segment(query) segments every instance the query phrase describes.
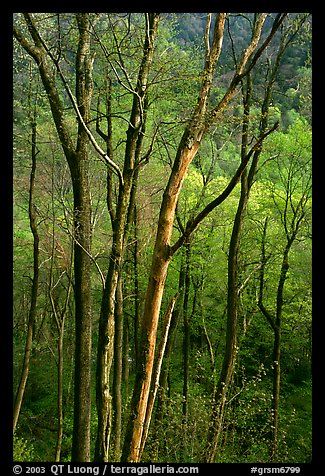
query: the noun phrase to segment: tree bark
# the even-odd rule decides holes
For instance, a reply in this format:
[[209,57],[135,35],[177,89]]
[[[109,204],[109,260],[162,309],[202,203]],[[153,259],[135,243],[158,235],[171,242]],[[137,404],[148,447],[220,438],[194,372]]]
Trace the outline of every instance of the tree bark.
[[174,214],[180,188],[183,181],[185,172],[198,147],[193,145],[194,149],[180,148],[175,165],[164,195],[159,219],[157,236],[153,256],[142,321],[142,331],[140,349],[140,357],[131,407],[132,409],[125,439],[122,460],[132,462],[138,462],[142,433],[149,393],[154,357],[156,336],[161,302],[169,263],[171,258],[169,251],[169,244],[172,232]]
[[242,181],[241,196],[236,215],[230,243],[228,259],[228,279],[227,302],[227,320],[226,343],[224,358],[221,372],[214,397],[214,407],[211,420],[211,424],[206,451],[206,462],[214,462],[216,458],[218,450],[219,440],[223,427],[226,399],[229,387],[232,380],[236,362],[238,339],[238,257],[240,238],[242,230],[244,213],[247,203],[246,186],[247,174],[244,172],[242,176]]
[[279,407],[280,395],[281,373],[280,361],[281,347],[281,324],[283,305],[283,295],[285,282],[289,268],[289,262],[288,258],[290,250],[295,238],[295,233],[288,240],[285,248],[283,254],[281,269],[277,288],[276,303],[276,311],[274,316],[263,304],[264,279],[264,275],[266,263],[266,254],[265,247],[267,228],[267,218],[264,224],[262,241],[260,281],[258,304],[261,311],[269,323],[273,331],[273,350],[272,357],[273,379],[272,402],[272,436],[270,456],[272,462],[277,461],[278,441],[279,419]]
[[[273,371],[272,416],[271,462],[277,461],[278,443],[279,417],[280,388],[281,378],[280,356],[281,354],[281,328],[284,299],[284,289],[289,267],[289,254],[292,246],[296,238],[302,221],[305,215],[305,209],[310,191],[308,180],[297,206],[293,205],[291,193],[290,174],[286,186],[285,209],[282,214],[281,219],[286,235],[286,244],[283,251],[281,268],[278,282],[276,298],[276,308],[275,313],[270,312],[265,306],[263,301],[264,287],[264,274],[267,261],[266,254],[266,237],[268,221],[266,217],[263,229],[261,252],[261,266],[258,304],[259,308],[269,323],[273,331],[273,337],[274,341],[273,348]],[[290,206],[292,213],[291,221],[287,213]]]
[[[281,269],[277,288],[276,307],[275,315],[266,308],[263,301],[264,287],[264,276],[267,259],[266,256],[266,238],[268,221],[267,217],[264,222],[261,250],[261,263],[258,306],[272,328],[274,341],[273,346],[273,361],[272,424],[271,461],[276,461],[277,457],[278,443],[279,415],[280,388],[281,378],[280,356],[281,354],[281,322],[283,306],[283,299],[284,287],[289,267],[289,253],[292,245],[295,239],[302,219],[304,215],[304,206],[299,217],[299,206],[294,211],[291,223],[291,232],[288,231],[288,218],[285,213],[282,219],[286,233],[287,242],[283,252]],[[271,92],[282,57],[291,40],[295,36],[294,32],[288,42],[289,30],[283,36],[275,62],[273,69],[270,73],[270,77],[267,85],[262,110],[263,115],[262,126],[266,127],[266,123],[271,96]],[[291,198],[288,192],[290,185],[287,183],[286,200],[286,207]],[[304,195],[301,204],[304,199]]]
[[[51,263],[49,273],[49,280],[48,291],[49,299],[58,334],[57,353],[58,357],[57,364],[57,398],[58,420],[57,441],[55,453],[55,461],[60,463],[63,434],[64,415],[63,398],[63,380],[64,358],[64,337],[65,319],[69,304],[72,282],[73,242],[71,242],[71,255],[69,264],[67,260],[64,264],[64,269],[62,273],[60,268],[60,275],[55,285],[53,284],[54,278],[55,251],[56,247],[55,228],[55,212],[53,190],[54,192],[54,167],[52,170],[52,198],[51,202],[52,208],[52,236],[51,259]],[[61,310],[58,307],[57,299],[55,297],[55,289],[60,283],[65,273],[68,278],[68,287],[66,291],[66,295],[64,304]],[[55,162],[53,160],[52,168]]]
[[[52,260],[50,272],[49,289],[49,296],[54,317],[58,333],[58,342],[57,346],[58,358],[58,364],[57,376],[58,374],[57,388],[58,398],[57,396],[58,418],[58,422],[57,441],[55,455],[55,461],[58,462],[60,461],[63,436],[64,410],[63,403],[63,379],[64,357],[64,331],[66,314],[70,297],[72,283],[71,274],[68,276],[69,282],[64,305],[61,311],[58,311],[53,296],[53,272],[54,250],[54,246],[52,246]],[[54,239],[54,232],[53,237]]]
[[136,204],[134,204],[133,213],[133,224],[134,232],[132,250],[132,256],[134,275],[134,322],[133,327],[134,331],[133,333],[134,337],[135,359],[135,367],[137,367],[139,360],[139,342],[140,314],[140,307],[139,284],[139,277],[138,264],[139,260],[138,241],[138,226],[137,209]]
[[[91,354],[92,332],[91,297],[91,262],[90,258],[91,248],[91,208],[89,178],[89,163],[88,150],[89,138],[81,122],[79,120],[76,153],[74,163],[70,165],[74,196],[74,222],[75,244],[74,254],[75,286],[76,329],[75,356],[74,422],[71,461],[90,461],[90,426],[91,404],[91,369],[92,361]],[[90,106],[92,93],[90,47],[91,33],[90,14],[76,14],[79,32],[79,41],[76,59],[76,98],[80,113],[86,124],[90,118]]]
[[272,410],[272,432],[273,434],[271,448],[271,461],[273,462],[277,461],[278,440],[279,422],[279,408],[280,396],[281,374],[280,360],[281,344],[281,328],[280,324],[275,325],[274,332],[273,363],[273,387]]

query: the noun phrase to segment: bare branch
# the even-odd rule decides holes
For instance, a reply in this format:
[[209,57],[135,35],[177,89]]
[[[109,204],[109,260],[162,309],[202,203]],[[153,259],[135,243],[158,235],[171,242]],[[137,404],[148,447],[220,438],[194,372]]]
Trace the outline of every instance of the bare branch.
[[173,255],[184,243],[195,230],[201,222],[207,215],[224,201],[230,194],[238,182],[250,159],[253,153],[260,149],[265,138],[276,129],[280,123],[276,122],[273,127],[263,134],[243,159],[234,175],[227,186],[221,194],[215,199],[211,202],[192,220],[188,221],[186,226],[185,231],[182,235],[170,249],[170,255]]
[[207,55],[210,54],[210,39],[209,39],[211,23],[212,15],[211,13],[208,13],[207,18],[204,40],[205,40],[206,52]]
[[252,39],[248,47],[244,50],[240,59],[238,62],[234,76],[226,92],[220,101],[210,113],[206,125],[206,129],[208,129],[212,123],[216,121],[234,95],[237,87],[240,82],[253,68],[265,49],[269,44],[274,35],[279,28],[287,14],[278,14],[273,24],[271,31],[266,39],[260,47],[254,54],[259,42],[263,25],[266,19],[267,15],[266,13],[261,13],[256,23]]
[[[46,55],[50,58],[55,66],[73,106],[78,118],[95,149],[106,163],[108,165],[113,168],[113,169],[118,176],[122,186],[124,183],[122,173],[118,165],[101,149],[84,120],[80,111],[76,100],[70,89],[69,85],[62,72],[59,63],[50,50],[44,41],[40,36],[33,22],[33,20],[30,14],[26,13],[24,16],[29,30],[36,46],[32,45],[29,41],[25,39],[18,29],[14,27],[14,34],[19,42],[30,55],[34,57],[38,64],[44,62]],[[57,97],[57,92],[52,85],[52,89]]]

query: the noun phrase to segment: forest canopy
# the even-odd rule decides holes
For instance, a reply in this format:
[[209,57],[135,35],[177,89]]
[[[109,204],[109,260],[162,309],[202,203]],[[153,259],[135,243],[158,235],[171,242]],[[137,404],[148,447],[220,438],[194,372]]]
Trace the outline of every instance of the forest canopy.
[[311,393],[312,372],[311,258],[311,126],[311,14],[302,13],[83,13],[16,13],[13,17],[13,211],[14,227],[13,374],[14,396],[13,435],[14,461],[137,462],[305,463],[312,461]]

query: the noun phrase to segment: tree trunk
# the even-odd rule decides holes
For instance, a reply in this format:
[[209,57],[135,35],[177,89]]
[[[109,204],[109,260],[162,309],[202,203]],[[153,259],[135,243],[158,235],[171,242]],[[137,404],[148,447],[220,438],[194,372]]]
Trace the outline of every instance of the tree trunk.
[[111,399],[109,377],[114,351],[114,328],[115,296],[119,274],[122,266],[128,219],[128,214],[135,170],[140,166],[140,154],[145,125],[147,104],[146,100],[149,71],[153,57],[154,41],[157,33],[159,18],[159,14],[151,13],[146,17],[148,21],[148,28],[143,47],[143,56],[139,70],[136,88],[134,92],[132,108],[127,135],[123,172],[123,182],[120,186],[116,214],[113,229],[113,241],[108,272],[102,299],[99,327],[99,334],[97,360],[97,376],[96,387],[98,422],[98,428],[95,453],[95,461],[108,461],[108,452],[112,421],[111,408]]
[[271,461],[277,461],[278,440],[279,420],[280,383],[281,379],[280,353],[281,347],[281,327],[283,306],[284,300],[283,296],[285,283],[289,267],[289,259],[288,259],[290,250],[295,238],[295,233],[287,240],[287,244],[284,250],[277,292],[276,313],[273,329],[274,333],[273,360],[273,396],[272,415],[273,439],[271,449]]
[[90,391],[91,345],[91,288],[90,271],[91,217],[90,198],[88,178],[88,156],[87,147],[89,140],[81,120],[86,124],[89,119],[90,103],[92,91],[91,73],[92,63],[90,57],[90,40],[91,34],[90,15],[86,13],[76,14],[79,32],[78,49],[76,56],[76,92],[79,118],[78,125],[77,146],[75,147],[69,128],[65,120],[64,109],[53,73],[53,65],[57,68],[63,81],[64,79],[57,63],[38,31],[33,16],[28,13],[24,13],[24,18],[28,29],[32,37],[33,43],[26,38],[18,28],[14,27],[14,35],[23,48],[32,56],[38,65],[40,74],[49,102],[53,118],[62,147],[68,163],[72,179],[74,198],[74,228],[75,250],[74,254],[75,288],[75,322],[76,332],[75,355],[75,388],[74,421],[72,451],[72,461],[88,462],[90,458],[90,423],[91,401]]
[[144,422],[149,393],[154,357],[156,337],[160,308],[168,267],[171,257],[169,253],[169,244],[173,226],[174,214],[180,189],[187,167],[197,151],[197,144],[190,149],[185,146],[184,150],[180,148],[168,185],[164,193],[159,220],[156,241],[153,256],[142,321],[142,331],[140,349],[140,357],[131,407],[132,409],[125,439],[122,457],[122,461],[138,462]]
[[[264,275],[266,263],[266,250],[265,250],[267,226],[268,220],[266,219],[264,224],[263,231],[261,251],[261,262],[260,281],[258,303],[259,308],[269,323],[273,331],[274,340],[273,347],[273,363],[272,361],[273,375],[272,404],[272,436],[270,458],[272,462],[277,461],[278,441],[279,419],[280,386],[281,380],[280,354],[281,352],[281,324],[284,298],[283,300],[284,287],[289,267],[289,253],[297,233],[300,221],[298,220],[293,231],[291,236],[287,236],[287,243],[283,252],[281,270],[277,288],[276,303],[276,309],[275,316],[265,307],[263,302],[264,284]],[[287,225],[287,216],[284,221]]]
[[150,393],[147,409],[144,425],[144,429],[142,437],[139,458],[140,459],[144,449],[146,442],[149,430],[153,408],[155,401],[157,392],[159,385],[159,381],[163,359],[168,339],[169,330],[174,307],[178,294],[176,294],[171,300],[166,310],[164,322],[161,336],[154,367],[153,376],[152,387]]
[[124,185],[120,190],[113,234],[113,244],[109,264],[109,268],[102,297],[101,310],[99,324],[99,331],[97,359],[97,369],[96,392],[98,420],[98,428],[95,453],[95,462],[108,461],[108,454],[112,421],[111,401],[112,397],[110,391],[110,372],[113,359],[114,349],[115,319],[115,298],[119,275],[121,272],[122,260],[124,249],[124,234],[132,177],[128,177],[124,175]]
[[[91,404],[91,369],[92,361],[91,354],[92,332],[91,297],[91,262],[90,258],[91,248],[91,207],[89,181],[89,163],[88,150],[89,138],[81,122],[79,120],[76,152],[74,163],[70,165],[74,196],[74,222],[75,244],[74,254],[75,296],[75,310],[76,314],[75,329],[76,340],[75,345],[75,378],[74,401],[74,420],[71,461],[90,462],[90,426]],[[79,32],[79,40],[76,61],[76,96],[80,114],[86,124],[90,118],[90,106],[92,93],[90,47],[91,33],[90,14],[76,14]]]
[[[70,263],[65,263],[66,267],[60,276],[55,286],[53,285],[55,256],[55,244],[56,240],[55,235],[55,222],[54,199],[52,194],[52,211],[53,215],[52,220],[52,237],[51,264],[49,274],[49,284],[48,293],[53,315],[57,329],[58,334],[57,353],[58,357],[57,366],[57,398],[58,422],[57,441],[55,455],[55,461],[60,463],[63,434],[64,413],[63,402],[63,379],[64,357],[64,349],[63,345],[64,341],[64,331],[66,314],[68,309],[72,284],[72,263],[73,255],[72,251],[73,243],[71,243],[71,256]],[[66,273],[68,277],[68,287],[66,293],[65,302],[61,310],[58,309],[54,295],[55,288]],[[52,190],[54,190],[54,177],[52,172]]]
[[138,341],[139,339],[140,317],[140,308],[139,285],[139,280],[138,263],[139,259],[138,244],[138,229],[137,208],[134,204],[134,212],[133,221],[134,233],[132,251],[133,264],[134,274],[134,322],[133,326],[134,332],[135,363],[135,367],[137,367],[139,360],[139,345]]
[[238,335],[238,255],[244,215],[248,197],[246,186],[247,174],[244,172],[242,176],[242,181],[241,196],[236,215],[229,248],[228,263],[228,279],[227,302],[227,320],[226,345],[221,374],[219,379],[214,397],[214,406],[206,451],[206,462],[214,462],[217,456],[220,438],[222,432],[225,413],[225,407],[228,390],[232,380],[235,368],[237,351]]
[[[232,379],[236,361],[238,334],[238,320],[239,304],[238,259],[242,232],[250,191],[253,184],[262,148],[263,140],[267,130],[269,106],[270,106],[273,85],[280,63],[284,50],[282,45],[280,45],[279,51],[267,82],[261,110],[261,118],[259,138],[260,144],[253,154],[253,158],[248,173],[245,169],[241,176],[241,194],[236,214],[230,242],[228,261],[227,319],[226,351],[224,358],[223,365],[214,400],[214,407],[212,425],[210,429],[206,451],[206,458],[208,462],[214,462],[217,455],[220,435],[222,431],[223,425],[225,405],[228,388]],[[243,115],[242,138],[241,152],[242,164],[247,156],[248,140],[248,131],[250,119],[250,109],[252,93],[252,85],[250,72],[246,77],[246,91],[242,83],[243,93]],[[273,129],[277,127],[276,123],[269,132]]]
[[160,443],[159,438],[159,430],[163,423],[166,400],[167,387],[169,371],[169,365],[174,343],[175,333],[177,328],[183,305],[185,276],[185,264],[182,256],[182,261],[179,275],[178,294],[178,298],[172,313],[168,337],[161,371],[159,381],[157,405],[155,414],[154,437],[154,445],[152,453],[153,461],[158,461],[158,456]]
[[64,328],[62,323],[62,328],[60,329],[58,345],[58,382],[57,386],[58,390],[58,425],[57,442],[55,456],[55,461],[58,462],[60,461],[61,449],[62,445],[63,433],[63,344]]
[[123,285],[122,272],[119,275],[116,293],[115,320],[114,352],[114,364],[112,404],[113,410],[113,425],[115,461],[119,461],[120,457],[122,413],[122,398],[121,394],[122,376],[122,363],[123,355],[122,357],[123,343]]
[[130,357],[129,350],[129,327],[128,316],[124,314],[123,331],[123,351],[122,360],[123,358],[122,367],[122,380],[123,384],[124,394],[125,401],[128,401],[129,387],[129,366],[130,368],[129,361]]
[[126,433],[122,457],[122,461],[139,462],[140,448],[150,388],[155,349],[156,337],[160,309],[168,267],[171,257],[169,245],[173,228],[175,210],[185,174],[190,163],[197,151],[203,136],[205,124],[203,118],[205,113],[214,70],[220,52],[222,40],[225,17],[221,14],[217,16],[214,43],[214,47],[211,54],[207,54],[204,79],[203,78],[199,99],[192,118],[182,137],[170,177],[164,193],[159,218],[156,239],[147,289],[142,322],[140,356],[131,406],[132,410],[130,416]]
[[23,364],[21,376],[15,400],[13,412],[13,432],[15,432],[17,425],[28,378],[30,361],[31,356],[36,314],[36,312],[39,278],[39,238],[36,219],[37,217],[34,202],[34,192],[36,168],[36,160],[37,152],[36,148],[37,128],[35,120],[33,120],[31,125],[32,127],[32,149],[31,153],[32,159],[32,166],[30,175],[29,198],[29,220],[30,226],[33,236],[33,272],[31,296],[31,302],[29,312],[27,327],[27,332]]
[[81,178],[78,180],[74,179],[74,191],[76,198],[74,203],[75,229],[74,271],[75,279],[75,311],[76,315],[75,326],[75,334],[76,338],[75,347],[75,358],[74,421],[72,455],[72,460],[75,461],[85,462],[90,460],[90,423],[91,401],[91,297],[90,292],[91,272],[91,263],[88,254],[91,246],[90,239],[91,234],[90,223],[91,216],[90,207],[90,200],[88,184],[83,181],[82,191],[78,183]]
[[273,359],[273,387],[272,410],[272,433],[273,433],[271,449],[271,461],[275,462],[277,459],[278,441],[279,419],[279,412],[280,390],[281,375],[280,362],[281,336],[281,328],[279,324],[274,327],[274,336]]
[[191,256],[190,244],[188,241],[185,245],[185,284],[183,306],[183,321],[184,325],[183,346],[183,401],[182,410],[183,420],[183,424],[186,424],[187,420],[188,412],[188,396],[189,374],[189,364],[190,342],[190,325],[188,313],[188,307],[190,287],[191,278],[190,273],[190,254]]
[[58,424],[57,441],[55,457],[55,461],[59,463],[61,456],[61,452],[63,436],[64,411],[63,400],[63,375],[64,353],[64,348],[63,344],[64,340],[64,333],[65,319],[69,301],[72,282],[71,281],[71,277],[69,277],[69,282],[64,306],[60,314],[60,317],[55,313],[56,322],[59,336],[58,343],[58,382],[57,386],[58,390]]

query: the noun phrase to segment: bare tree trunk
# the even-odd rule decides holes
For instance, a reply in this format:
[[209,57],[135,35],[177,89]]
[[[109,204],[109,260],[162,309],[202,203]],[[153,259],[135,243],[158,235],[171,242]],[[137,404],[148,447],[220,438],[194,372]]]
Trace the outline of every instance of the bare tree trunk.
[[212,78],[215,66],[220,53],[225,19],[225,15],[219,14],[216,21],[214,47],[211,54],[207,52],[207,58],[205,68],[205,73],[197,106],[194,112],[193,117],[185,131],[181,140],[167,186],[164,192],[159,218],[156,239],[146,295],[142,324],[141,344],[140,357],[132,401],[132,410],[127,428],[122,457],[122,461],[138,462],[139,458],[142,435],[150,387],[154,357],[156,337],[161,303],[169,264],[171,257],[169,245],[173,227],[175,211],[181,187],[188,167],[198,149],[204,133],[203,117],[206,111],[208,95],[212,82]]
[[[63,402],[63,379],[64,357],[64,333],[66,313],[67,313],[69,304],[72,285],[72,281],[73,243],[71,243],[71,255],[70,264],[66,262],[66,267],[61,274],[55,284],[53,283],[54,275],[55,245],[55,236],[54,223],[55,217],[53,208],[52,248],[51,255],[51,265],[49,275],[49,286],[48,293],[53,315],[57,329],[58,335],[57,354],[58,352],[57,371],[57,396],[58,422],[57,441],[55,455],[55,461],[59,463],[61,456],[61,452],[63,436],[64,413]],[[54,295],[55,289],[60,283],[64,275],[67,275],[68,279],[68,285],[64,304],[61,311],[56,304]]]
[[281,329],[282,315],[284,300],[283,293],[284,295],[284,287],[289,267],[289,259],[288,259],[290,250],[295,238],[295,234],[293,234],[291,238],[287,240],[287,244],[284,250],[278,286],[277,292],[276,313],[273,330],[274,334],[273,361],[273,406],[272,410],[273,424],[272,423],[273,431],[273,439],[271,449],[271,461],[277,461],[279,422],[279,409],[280,395],[281,373],[280,359],[281,349]]
[[112,396],[110,390],[110,372],[113,359],[114,349],[115,319],[115,307],[116,291],[121,270],[124,245],[124,232],[130,189],[130,177],[124,177],[124,183],[123,190],[120,190],[118,210],[117,208],[113,237],[113,246],[110,258],[109,267],[102,298],[101,311],[99,325],[99,334],[97,358],[97,373],[96,392],[98,420],[98,428],[95,453],[95,461],[107,461],[112,423],[112,413],[111,404]]
[[58,332],[58,343],[57,347],[58,351],[58,380],[57,384],[58,400],[58,424],[57,441],[55,455],[55,461],[59,463],[61,456],[61,452],[63,436],[64,413],[63,400],[63,376],[64,354],[64,349],[63,345],[64,339],[64,332],[65,320],[67,309],[68,304],[70,296],[71,286],[71,277],[69,277],[69,282],[65,302],[63,309],[59,312],[56,310],[54,301],[52,295],[51,282],[49,291],[52,308],[56,323]]
[[287,184],[286,199],[286,211],[289,202],[291,202],[293,216],[290,220],[286,212],[284,212],[282,218],[287,237],[286,245],[283,251],[281,269],[277,287],[276,300],[276,309],[275,313],[270,312],[265,306],[263,301],[264,295],[264,277],[267,260],[266,253],[266,237],[268,220],[266,219],[264,224],[261,248],[261,263],[258,305],[261,311],[269,323],[273,331],[274,340],[273,347],[273,363],[272,361],[273,375],[272,406],[272,436],[270,456],[272,462],[277,461],[279,433],[279,409],[280,395],[281,373],[280,361],[281,349],[281,330],[282,316],[284,301],[284,290],[289,268],[289,254],[292,246],[297,236],[298,230],[305,215],[308,197],[310,193],[310,184],[307,179],[307,185],[297,206],[294,206],[291,200],[292,198],[289,191],[290,187],[289,183]]
[[277,457],[278,441],[279,417],[280,386],[281,378],[280,362],[281,342],[281,322],[283,303],[283,297],[284,285],[289,267],[288,258],[289,252],[294,239],[288,241],[283,254],[283,258],[277,290],[277,303],[275,316],[265,308],[263,301],[264,287],[264,275],[266,263],[266,255],[265,246],[268,220],[266,219],[264,224],[262,241],[261,264],[260,278],[259,297],[258,304],[261,311],[264,315],[272,328],[274,337],[272,358],[273,378],[272,403],[272,437],[270,455],[271,461],[276,461]]
[[59,462],[61,457],[61,453],[63,434],[63,423],[64,419],[63,412],[63,348],[64,326],[64,322],[63,320],[59,334],[58,349],[58,382],[57,386],[58,392],[58,423],[57,442],[55,454],[55,461]]
[[165,191],[159,219],[158,230],[147,291],[142,322],[142,332],[140,344],[140,357],[131,407],[132,409],[126,435],[122,457],[122,461],[138,462],[144,421],[149,394],[152,371],[154,359],[156,337],[160,308],[168,267],[171,257],[169,253],[169,243],[172,231],[174,214],[180,188],[183,181],[185,172],[197,149],[195,145],[193,150],[186,147],[180,150],[168,185]]
[[130,356],[129,351],[129,324],[128,317],[125,313],[124,317],[123,328],[123,351],[122,360],[123,358],[122,367],[122,380],[123,384],[125,401],[128,401],[129,385],[129,366],[130,368],[129,361]]

